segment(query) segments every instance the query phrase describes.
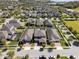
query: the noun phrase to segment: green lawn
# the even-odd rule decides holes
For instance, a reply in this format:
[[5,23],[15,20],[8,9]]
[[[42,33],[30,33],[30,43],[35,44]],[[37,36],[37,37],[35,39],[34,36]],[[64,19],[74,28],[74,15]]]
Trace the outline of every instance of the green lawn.
[[66,43],[64,39],[61,39],[60,43],[62,47],[66,47]]
[[79,12],[79,7],[72,10]]
[[15,31],[18,33],[22,33],[23,29],[16,29]]
[[61,56],[63,57],[60,57],[60,59],[69,59],[65,56]]
[[16,41],[11,41],[8,45],[12,46],[10,45],[14,46],[12,45],[17,45],[19,43]]
[[74,30],[78,32],[79,34],[79,21],[65,21],[65,22],[68,27],[72,27],[73,29]]

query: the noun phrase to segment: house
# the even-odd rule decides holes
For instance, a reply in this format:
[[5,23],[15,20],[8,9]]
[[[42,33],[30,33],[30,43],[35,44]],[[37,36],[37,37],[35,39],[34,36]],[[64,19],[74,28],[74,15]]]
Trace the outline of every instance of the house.
[[28,30],[24,32],[24,35],[23,33],[21,40],[22,38],[22,41],[26,42],[30,42],[32,40],[34,32],[34,29],[28,29]]
[[8,35],[7,31],[0,31],[0,39],[2,40],[3,39],[7,39]]
[[1,17],[9,17],[10,13],[7,11],[3,11]]
[[30,12],[29,15],[31,17],[36,17],[37,15],[37,11],[28,11]]
[[60,37],[58,34],[56,29],[47,28],[49,29],[46,30],[47,36],[47,41],[52,42],[59,42],[61,38]]
[[35,29],[34,32],[34,38],[35,42],[40,42],[38,43],[45,42],[46,38],[46,35],[45,30],[39,29]]
[[36,24],[36,19],[34,18],[29,18],[28,20],[27,18],[27,23],[31,26]]
[[34,37],[36,38],[40,38],[45,37],[45,30],[37,29],[35,29],[34,32]]
[[21,26],[20,21],[18,20],[13,20],[15,19],[11,20],[10,19],[9,24],[15,27],[16,28]]
[[43,26],[43,19],[41,18],[36,20],[36,25],[39,26]]
[[46,20],[42,23],[44,23],[44,26],[51,27],[53,27],[52,22],[50,20]]
[[13,17],[9,18],[5,20],[5,24],[8,24],[6,23],[10,24],[10,25],[15,27],[16,28],[21,26],[21,24],[19,20]]
[[14,6],[11,5],[7,7],[9,10],[14,10]]
[[14,34],[15,33],[15,29],[14,26],[13,26],[8,23],[4,24],[3,24],[1,29],[0,30],[3,31],[7,31],[9,35],[10,34]]

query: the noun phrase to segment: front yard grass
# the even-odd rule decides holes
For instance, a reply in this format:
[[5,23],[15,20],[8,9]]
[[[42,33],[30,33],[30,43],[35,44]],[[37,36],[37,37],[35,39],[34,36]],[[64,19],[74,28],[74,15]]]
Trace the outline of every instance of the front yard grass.
[[69,59],[69,58],[65,56],[61,56],[60,59]]
[[17,34],[18,33],[22,33],[23,31],[23,29],[16,29]]
[[9,42],[8,45],[11,46],[17,46],[18,44],[17,40],[16,39],[14,40]]

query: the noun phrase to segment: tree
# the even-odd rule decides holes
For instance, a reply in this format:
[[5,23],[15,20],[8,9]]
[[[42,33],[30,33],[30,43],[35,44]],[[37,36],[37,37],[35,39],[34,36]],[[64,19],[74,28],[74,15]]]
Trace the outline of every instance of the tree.
[[77,31],[73,31],[73,34],[76,35],[77,35]]
[[52,42],[51,41],[50,46],[54,47],[52,46],[55,46],[54,42]]
[[56,59],[59,59],[60,57],[59,53],[56,57]]
[[35,42],[34,37],[34,33],[32,39],[30,42],[30,43],[34,43]]
[[42,42],[42,46],[43,48],[47,45],[46,44],[45,42]]
[[76,12],[75,14],[74,12],[73,17],[75,17],[76,21],[77,19],[78,18]]
[[79,35],[76,36],[79,41]]
[[19,45],[21,49],[23,45],[23,42],[21,40],[18,44],[18,47]]
[[71,32],[73,30],[72,27],[68,27],[68,28]]
[[71,59],[75,59],[74,56],[71,55],[69,58]]

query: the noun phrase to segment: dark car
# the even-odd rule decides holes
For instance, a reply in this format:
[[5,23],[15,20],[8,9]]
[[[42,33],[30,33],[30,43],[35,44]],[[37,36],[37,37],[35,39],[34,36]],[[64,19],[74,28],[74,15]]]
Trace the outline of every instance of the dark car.
[[5,48],[1,51],[3,52],[7,51],[7,48]]
[[43,51],[44,49],[45,48],[40,48],[40,51]]
[[79,47],[79,41],[75,41],[74,40],[73,45]]
[[21,51],[21,48],[18,48],[17,51]]

